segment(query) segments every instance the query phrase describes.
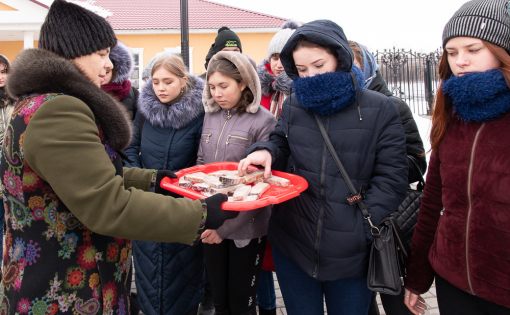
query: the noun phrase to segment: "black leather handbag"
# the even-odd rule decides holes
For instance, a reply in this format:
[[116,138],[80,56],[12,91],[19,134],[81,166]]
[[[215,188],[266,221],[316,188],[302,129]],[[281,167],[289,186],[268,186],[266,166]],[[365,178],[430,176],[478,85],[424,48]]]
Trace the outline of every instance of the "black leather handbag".
[[423,193],[424,185],[425,185],[423,175],[416,161],[413,156],[407,156],[415,168],[419,172],[420,176],[416,189],[409,188],[405,198],[399,206],[397,210],[393,214],[393,216],[400,229],[403,240],[405,244],[409,247],[415,225],[416,225],[421,201]]
[[407,253],[401,236],[399,228],[392,215],[385,218],[379,226],[375,226],[371,220],[371,216],[360,192],[357,192],[348,174],[340,160],[319,117],[315,115],[315,119],[328,149],[338,167],[343,178],[351,194],[347,199],[349,204],[357,206],[370,227],[370,231],[373,238],[370,251],[368,272],[367,275],[367,285],[370,290],[386,294],[397,295],[401,292],[403,285],[403,281],[405,274],[405,262],[407,258]]

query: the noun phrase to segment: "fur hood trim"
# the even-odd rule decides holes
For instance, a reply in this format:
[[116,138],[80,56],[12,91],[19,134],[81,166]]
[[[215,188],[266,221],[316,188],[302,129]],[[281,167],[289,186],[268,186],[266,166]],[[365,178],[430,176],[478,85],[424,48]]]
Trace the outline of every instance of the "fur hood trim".
[[121,43],[122,42],[117,41],[117,44],[111,49],[110,54],[110,58],[114,66],[114,70],[115,76],[111,82],[116,83],[121,83],[129,79],[131,74],[133,70],[133,64],[134,64],[132,55],[128,47]]
[[189,79],[191,83],[191,88],[174,103],[168,104],[164,104],[160,102],[152,87],[150,80],[146,82],[140,94],[138,103],[139,105],[139,111],[150,124],[162,128],[167,128],[180,129],[187,126],[192,121],[204,113],[204,108],[202,104],[202,93],[204,86],[203,80],[195,76],[189,75]]
[[[247,84],[247,88],[249,88],[253,94],[254,98],[253,102],[245,108],[247,113],[256,113],[260,107],[261,99],[261,87],[259,78],[256,69],[256,65],[254,61],[246,55],[238,52],[225,51],[221,51],[216,53],[209,62],[209,67],[215,62],[222,59],[232,62],[241,74],[243,81]],[[205,112],[215,112],[220,110],[221,108],[214,100],[207,84],[205,84],[203,96],[203,103],[205,108]],[[206,83],[207,81],[207,75],[206,77]]]
[[113,148],[119,151],[124,149],[130,144],[131,134],[131,126],[126,112],[121,104],[86,78],[86,77],[72,62],[44,49],[27,49],[19,55],[13,63],[7,86],[9,94],[16,98],[33,94],[60,93],[78,98],[88,105],[92,111],[98,124],[104,133],[106,142]]
[[292,87],[293,81],[289,78],[285,72],[283,72],[278,76],[275,77],[274,75],[270,73],[270,68],[269,61],[265,60],[257,68],[257,73],[258,73],[261,85],[261,89],[262,95],[266,95],[265,96],[274,94],[276,92],[282,92],[286,95],[289,95]]

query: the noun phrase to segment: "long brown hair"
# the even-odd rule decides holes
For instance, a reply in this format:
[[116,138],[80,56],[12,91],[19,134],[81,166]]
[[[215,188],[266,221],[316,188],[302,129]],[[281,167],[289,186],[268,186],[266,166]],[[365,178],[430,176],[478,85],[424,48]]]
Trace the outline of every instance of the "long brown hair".
[[[432,124],[430,136],[431,147],[432,151],[438,148],[447,130],[450,121],[453,115],[452,104],[450,99],[444,94],[442,89],[444,81],[452,75],[452,72],[447,59],[447,52],[444,50],[440,60],[438,72],[439,71],[440,82],[434,104],[434,108],[432,118]],[[506,50],[498,46],[482,40],[484,44],[489,50],[501,63],[500,69],[501,69],[508,87],[510,88],[510,55]]]

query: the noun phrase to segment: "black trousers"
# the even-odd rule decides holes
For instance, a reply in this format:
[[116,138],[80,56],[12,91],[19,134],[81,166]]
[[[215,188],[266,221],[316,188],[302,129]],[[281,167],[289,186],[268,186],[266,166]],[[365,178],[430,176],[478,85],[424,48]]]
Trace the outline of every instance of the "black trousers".
[[[408,308],[404,305],[404,297],[405,291],[403,287],[401,294],[397,295],[380,294],[382,305],[387,315],[412,315]],[[374,295],[368,315],[380,315],[377,304],[376,297],[376,293]]]
[[240,315],[249,314],[255,312],[256,301],[257,276],[260,269],[264,253],[266,237],[251,240],[247,246],[241,248],[237,248],[233,240],[224,240],[219,244],[204,244],[204,256],[207,274],[212,290],[212,294],[217,315]]
[[510,315],[510,308],[508,308],[501,306],[465,292],[455,287],[440,277],[436,276],[435,280],[436,284],[436,290],[439,309],[441,314],[454,315]]

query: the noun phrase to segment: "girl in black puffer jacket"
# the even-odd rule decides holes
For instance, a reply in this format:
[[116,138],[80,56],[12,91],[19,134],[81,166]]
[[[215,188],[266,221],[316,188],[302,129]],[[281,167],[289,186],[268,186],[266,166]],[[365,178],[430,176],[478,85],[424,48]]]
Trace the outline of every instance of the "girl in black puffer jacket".
[[400,205],[407,188],[407,164],[405,150],[405,135],[396,109],[385,95],[363,89],[363,75],[358,68],[352,66],[353,55],[342,29],[330,20],[318,20],[303,25],[294,32],[283,49],[280,57],[286,72],[294,81],[294,91],[286,100],[279,123],[267,142],[254,144],[250,149],[253,153],[239,163],[243,173],[250,164],[266,165],[286,165],[285,170],[302,176],[309,182],[309,188],[298,197],[274,207],[268,235],[272,245],[277,275],[288,314],[323,314],[323,299],[325,298],[328,314],[367,315],[372,295],[366,284],[367,261],[371,239],[369,228],[358,208],[348,204],[346,198],[350,193],[336,165],[326,147],[314,116],[322,121],[334,147],[355,186],[363,190],[364,199],[375,225]]

